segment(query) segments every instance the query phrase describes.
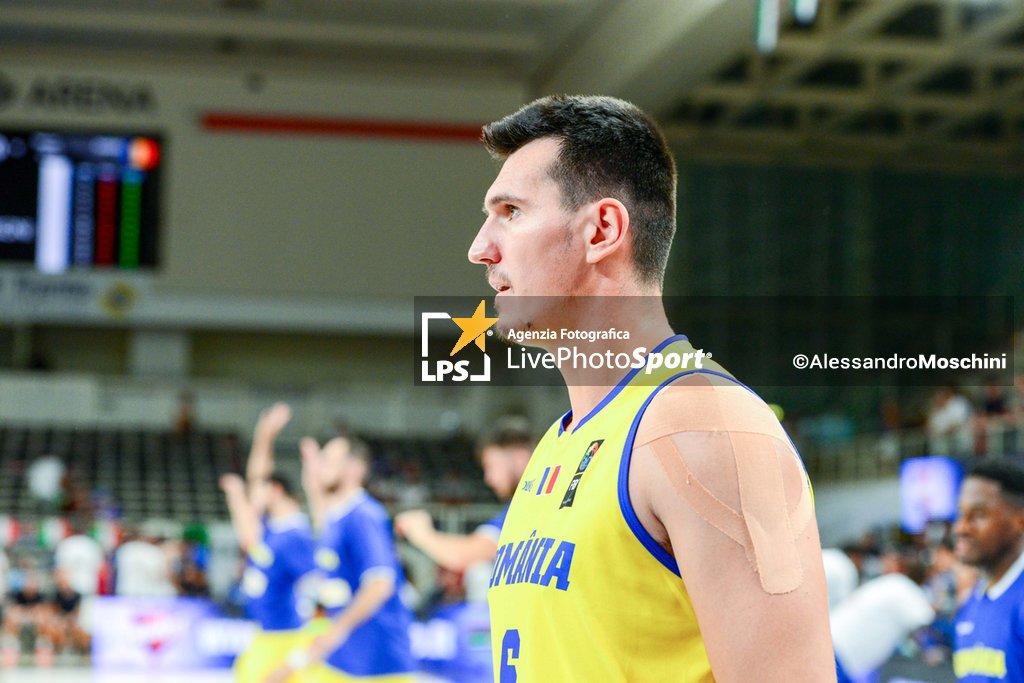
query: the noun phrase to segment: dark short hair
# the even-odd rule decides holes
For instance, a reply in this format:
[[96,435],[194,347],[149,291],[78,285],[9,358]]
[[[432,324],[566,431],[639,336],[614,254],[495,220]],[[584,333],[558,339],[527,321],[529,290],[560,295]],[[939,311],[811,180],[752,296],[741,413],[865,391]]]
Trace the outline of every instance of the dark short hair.
[[560,152],[548,172],[560,187],[565,208],[575,210],[588,202],[607,197],[619,198],[630,213],[632,232],[632,256],[638,276],[644,282],[662,282],[676,225],[676,167],[666,140],[653,120],[632,103],[611,97],[554,95],[536,100],[503,119],[484,126],[482,138],[492,156],[502,161],[527,144],[537,139],[554,138],[560,142]]
[[518,447],[525,448],[532,451],[536,443],[536,439],[527,419],[520,416],[508,416],[498,419],[491,428],[478,442],[478,452],[482,452],[486,447],[497,447],[501,448]]
[[1009,459],[1003,458],[996,458],[976,464],[968,472],[968,477],[982,478],[998,484],[1003,498],[1016,507],[1024,507],[1024,468]]
[[289,498],[296,499],[296,489],[291,479],[285,475],[279,472],[273,472],[267,476],[266,481],[271,484],[280,487],[283,493]]

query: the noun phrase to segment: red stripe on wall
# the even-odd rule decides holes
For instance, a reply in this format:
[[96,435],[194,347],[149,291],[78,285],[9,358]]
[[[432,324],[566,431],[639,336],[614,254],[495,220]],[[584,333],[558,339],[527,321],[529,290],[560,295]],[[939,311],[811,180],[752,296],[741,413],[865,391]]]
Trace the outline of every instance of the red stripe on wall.
[[204,129],[215,132],[254,133],[383,138],[439,142],[455,142],[476,143],[480,141],[482,124],[453,124],[331,118],[324,118],[209,112],[202,115],[201,124]]

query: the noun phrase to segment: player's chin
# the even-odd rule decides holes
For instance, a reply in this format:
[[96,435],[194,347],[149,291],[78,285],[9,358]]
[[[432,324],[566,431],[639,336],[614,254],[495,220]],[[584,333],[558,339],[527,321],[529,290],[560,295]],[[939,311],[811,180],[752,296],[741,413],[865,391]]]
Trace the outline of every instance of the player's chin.
[[961,539],[956,541],[954,548],[954,554],[961,563],[969,565],[976,565],[980,558],[977,548],[973,543]]

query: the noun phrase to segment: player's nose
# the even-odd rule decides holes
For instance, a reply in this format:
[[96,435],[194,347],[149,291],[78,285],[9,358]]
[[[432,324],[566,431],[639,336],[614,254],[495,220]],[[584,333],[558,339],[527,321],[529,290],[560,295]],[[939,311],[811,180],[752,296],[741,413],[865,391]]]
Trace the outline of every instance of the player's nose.
[[468,258],[472,263],[488,265],[500,262],[500,255],[495,241],[488,234],[486,222],[479,230],[468,251]]
[[964,518],[960,516],[954,523],[951,529],[952,535],[957,538],[969,535],[969,528]]

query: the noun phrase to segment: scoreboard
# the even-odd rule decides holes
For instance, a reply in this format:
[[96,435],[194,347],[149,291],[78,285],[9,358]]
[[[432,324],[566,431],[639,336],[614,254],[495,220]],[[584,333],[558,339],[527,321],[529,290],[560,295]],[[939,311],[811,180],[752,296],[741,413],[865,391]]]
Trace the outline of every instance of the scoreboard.
[[0,130],[0,263],[32,263],[39,272],[59,273],[74,269],[145,269],[159,266],[159,188],[164,144],[159,136],[146,134],[114,134],[43,130]]

